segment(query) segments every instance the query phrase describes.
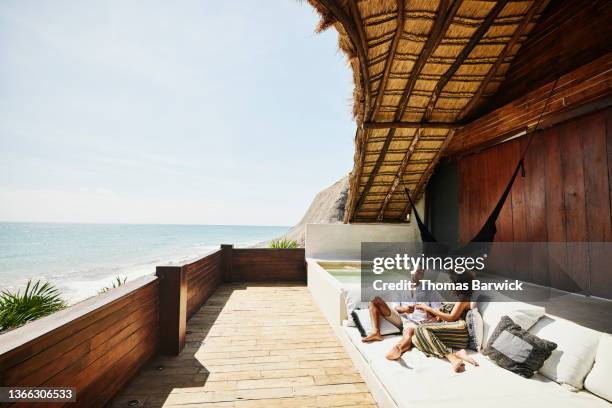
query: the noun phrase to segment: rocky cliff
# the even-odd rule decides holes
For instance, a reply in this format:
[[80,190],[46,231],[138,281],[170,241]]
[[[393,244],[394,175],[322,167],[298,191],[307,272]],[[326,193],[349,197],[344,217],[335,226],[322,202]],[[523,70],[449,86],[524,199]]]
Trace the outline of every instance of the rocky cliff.
[[[317,194],[300,222],[291,228],[284,237],[290,240],[295,240],[302,246],[304,246],[306,225],[310,223],[342,223],[348,192],[349,179],[348,175],[331,185]],[[265,247],[269,246],[270,241],[266,241],[255,246],[260,247]]]

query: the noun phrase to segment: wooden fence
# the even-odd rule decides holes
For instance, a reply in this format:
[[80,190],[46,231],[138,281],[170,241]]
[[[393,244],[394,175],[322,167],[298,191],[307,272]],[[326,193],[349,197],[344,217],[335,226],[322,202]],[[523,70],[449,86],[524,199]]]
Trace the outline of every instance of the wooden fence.
[[[56,313],[11,331],[0,336],[0,386],[50,387],[55,386],[72,387],[76,388],[77,402],[64,404],[71,406],[102,407],[114,396],[150,357],[157,353],[178,356],[184,345],[187,319],[197,311],[223,282],[275,281],[302,282],[306,280],[304,249],[236,249],[229,245],[223,245],[220,249],[195,262],[186,265],[157,267],[156,275],[139,278],[107,293],[89,299]],[[45,406],[63,406],[61,402]]]
[[305,253],[303,248],[295,249],[276,249],[246,248],[244,249],[233,249],[231,252],[231,268],[230,272],[231,281],[240,282],[259,282],[274,281],[297,282],[306,282]]
[[158,349],[158,294],[159,284],[155,275],[141,278],[109,292],[95,297],[0,336],[0,373],[2,386],[75,387],[79,406],[103,406],[115,394]]

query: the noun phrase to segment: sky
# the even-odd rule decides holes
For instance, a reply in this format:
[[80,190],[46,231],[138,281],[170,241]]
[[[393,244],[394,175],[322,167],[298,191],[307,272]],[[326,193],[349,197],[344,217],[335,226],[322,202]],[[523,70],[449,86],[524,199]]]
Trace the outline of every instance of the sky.
[[144,1],[128,0],[85,2],[77,0],[2,0],[0,7],[0,221],[222,224],[253,225],[292,225],[299,221],[316,193],[346,175],[352,168],[354,125],[351,115],[352,80],[350,70],[337,45],[337,33],[332,29],[316,35],[317,15],[307,3],[294,0],[194,1]]

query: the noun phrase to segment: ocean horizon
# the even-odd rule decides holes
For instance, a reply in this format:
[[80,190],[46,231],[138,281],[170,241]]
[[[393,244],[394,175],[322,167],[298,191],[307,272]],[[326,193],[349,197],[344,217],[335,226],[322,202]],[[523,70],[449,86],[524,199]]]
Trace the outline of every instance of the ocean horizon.
[[111,284],[115,276],[126,277],[129,281],[141,276],[153,274],[157,265],[181,265],[198,259],[218,248],[220,244],[233,244],[237,247],[247,247],[285,234],[290,227],[282,226],[203,225],[191,224],[144,224],[88,223],[20,222],[0,222],[0,290],[17,290],[24,287],[29,279],[48,281],[57,287],[67,302],[74,303],[97,294],[100,289]]

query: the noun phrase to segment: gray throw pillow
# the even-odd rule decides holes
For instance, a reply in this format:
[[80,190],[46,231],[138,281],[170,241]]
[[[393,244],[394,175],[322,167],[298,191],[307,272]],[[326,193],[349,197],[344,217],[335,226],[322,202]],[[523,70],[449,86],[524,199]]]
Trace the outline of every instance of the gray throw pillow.
[[503,316],[490,338],[488,343],[482,353],[494,361],[501,367],[518,374],[526,378],[531,378],[536,370],[541,368],[545,361],[557,347],[557,344],[540,338],[524,330],[516,324],[507,316]]

